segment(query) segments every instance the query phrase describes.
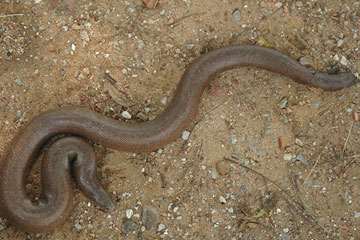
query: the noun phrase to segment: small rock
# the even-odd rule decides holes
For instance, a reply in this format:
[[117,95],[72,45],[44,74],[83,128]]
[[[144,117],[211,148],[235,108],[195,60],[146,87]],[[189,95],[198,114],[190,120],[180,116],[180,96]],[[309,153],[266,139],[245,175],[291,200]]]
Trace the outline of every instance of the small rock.
[[301,57],[300,60],[300,64],[306,66],[310,66],[310,63],[306,57]]
[[347,60],[345,56],[342,56],[340,62],[342,65],[346,66],[347,64]]
[[126,212],[126,216],[129,220],[131,218],[133,214],[133,210],[131,209],[127,209]]
[[360,218],[360,212],[355,211],[354,214],[354,218]]
[[182,135],[182,139],[184,140],[188,140],[189,136],[190,136],[190,132],[186,131],[183,131]]
[[225,198],[222,196],[221,197],[220,195],[219,200],[221,204],[225,204],[227,202]]
[[288,141],[287,140],[284,136],[280,136],[278,139],[278,145],[281,150],[283,150],[288,147],[289,147]]
[[153,208],[155,207],[148,206],[144,206],[142,210],[142,219],[143,225],[144,225],[146,230],[148,230],[155,229],[155,228],[158,223],[158,214],[159,216],[157,209]]
[[78,30],[80,29],[80,26],[77,24],[73,24],[71,27],[73,28],[71,29]]
[[280,8],[281,8],[283,4],[281,2],[277,2],[276,4],[275,2],[275,7]]
[[353,117],[355,121],[359,121],[359,114],[357,112],[353,112]]
[[86,68],[83,68],[82,72],[86,75],[90,74],[90,72],[89,68],[85,67]]
[[281,109],[285,109],[288,102],[287,98],[286,97],[284,98],[279,102],[279,106]]
[[136,115],[137,118],[143,121],[147,121],[148,119],[148,118],[144,113],[140,112]]
[[160,232],[165,229],[165,225],[163,224],[159,224],[157,231]]
[[81,224],[78,222],[76,224],[75,222],[75,227],[76,229],[81,230],[82,228]]
[[336,53],[333,57],[333,60],[338,61],[341,59],[339,57]]
[[135,222],[131,221],[126,221],[124,225],[121,230],[123,234],[124,233],[125,234],[129,232],[129,231],[133,231],[137,229],[138,227],[138,226]]
[[131,12],[131,14],[135,12],[135,9],[130,7],[127,9],[130,14]]
[[287,161],[293,160],[292,159],[292,154],[288,153],[284,154],[284,155],[283,159]]
[[298,154],[296,158],[296,160],[300,161],[301,162],[306,165],[310,164],[309,163],[305,156],[302,154]]
[[343,45],[344,41],[345,40],[342,39],[338,40],[337,45],[337,47],[341,47]]
[[167,97],[163,97],[160,101],[162,105],[166,105],[167,99]]
[[192,48],[196,45],[192,44],[188,44],[187,46],[186,44],[187,49],[190,49],[188,50],[194,49]]
[[41,2],[43,0],[34,0],[34,3],[37,4]]
[[232,135],[231,138],[231,140],[232,144],[236,144],[238,141],[238,140],[236,135]]
[[211,172],[212,179],[216,180],[218,178],[218,174],[217,171],[214,170],[212,171]]
[[334,74],[338,72],[339,70],[340,69],[338,64],[334,64],[336,65],[332,66],[328,72],[330,74]]
[[229,163],[224,161],[220,161],[216,163],[216,167],[217,173],[221,176],[223,176],[229,174],[231,170],[231,167]]
[[234,18],[234,19],[236,22],[240,22],[241,20],[241,14],[239,10],[237,9],[232,13]]
[[20,86],[24,85],[23,84],[22,78],[20,77],[17,78],[13,81]]
[[89,42],[89,40],[90,40],[88,35],[86,31],[82,30],[84,31],[80,31],[80,35],[81,39],[87,42]]
[[131,119],[132,117],[128,111],[124,111],[121,113],[122,117],[124,117],[126,119]]
[[300,145],[298,146],[303,146],[303,144],[301,140],[297,138],[295,140],[295,144]]

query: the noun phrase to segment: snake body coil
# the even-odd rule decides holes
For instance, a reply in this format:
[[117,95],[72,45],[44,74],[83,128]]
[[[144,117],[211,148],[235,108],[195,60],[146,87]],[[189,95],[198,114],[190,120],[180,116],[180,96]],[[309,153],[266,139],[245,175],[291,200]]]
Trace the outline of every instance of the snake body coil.
[[342,73],[334,75],[319,73],[314,73],[290,58],[274,50],[255,46],[233,46],[219,49],[203,55],[188,67],[177,87],[173,98],[162,114],[152,121],[134,124],[125,124],[92,111],[81,108],[65,108],[48,111],[36,116],[21,129],[7,147],[0,162],[0,214],[16,227],[28,232],[41,232],[48,231],[59,225],[67,218],[71,210],[72,194],[69,170],[70,162],[74,160],[76,179],[80,187],[86,195],[100,205],[109,209],[112,205],[111,201],[95,177],[95,158],[91,146],[79,137],[64,137],[51,145],[42,163],[41,181],[43,187],[41,199],[36,203],[30,200],[25,191],[25,178],[30,164],[47,141],[58,134],[72,134],[101,144],[106,147],[122,151],[139,152],[150,151],[161,147],[176,139],[195,116],[202,94],[210,79],[222,71],[244,66],[260,68],[289,77],[296,82],[330,91],[337,90],[356,84],[356,77],[350,73]]

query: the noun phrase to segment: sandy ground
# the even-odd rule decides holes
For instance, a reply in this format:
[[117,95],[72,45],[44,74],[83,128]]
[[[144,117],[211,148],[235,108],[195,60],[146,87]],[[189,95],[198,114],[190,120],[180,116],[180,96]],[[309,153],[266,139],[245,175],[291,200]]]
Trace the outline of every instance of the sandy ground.
[[[75,186],[74,210],[69,218],[52,232],[41,234],[28,234],[14,228],[4,218],[0,218],[0,239],[354,239],[360,239],[360,159],[359,84],[338,92],[327,92],[297,84],[287,78],[258,69],[244,68],[222,73],[213,81],[205,92],[196,118],[188,128],[190,135],[186,141],[182,138],[153,153],[122,153],[96,145],[99,177],[115,203],[115,210],[111,213],[94,206]],[[360,76],[360,2],[351,0],[274,1],[194,0],[160,1],[154,10],[145,9],[142,1],[98,0],[93,1],[73,0],[29,1],[2,0],[0,6],[0,154],[5,150],[6,145],[22,125],[34,116],[45,110],[65,106],[82,106],[130,123],[156,118],[168,103],[184,70],[195,58],[212,49],[238,44],[252,44],[269,46],[306,64],[311,68],[323,71],[350,71]],[[39,192],[39,168],[37,164],[32,171],[28,189]],[[157,220],[142,217],[144,208],[157,214]],[[131,120],[124,119],[125,111],[132,116]],[[145,223],[154,226],[150,231],[145,229]],[[286,148],[279,148],[279,140]],[[104,78],[105,72],[113,79]]]

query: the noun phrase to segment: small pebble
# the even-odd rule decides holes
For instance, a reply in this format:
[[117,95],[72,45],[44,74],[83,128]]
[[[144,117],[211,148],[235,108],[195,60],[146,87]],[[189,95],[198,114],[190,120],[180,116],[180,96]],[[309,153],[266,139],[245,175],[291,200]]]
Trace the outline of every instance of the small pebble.
[[218,178],[218,174],[217,171],[214,170],[212,171],[211,172],[212,179],[216,180]]
[[357,112],[353,112],[353,117],[355,121],[359,121],[359,114]]
[[160,101],[162,105],[166,105],[167,99],[167,97],[163,97]]
[[354,218],[360,218],[360,212],[355,211],[354,214]]
[[337,47],[341,47],[343,45],[344,41],[345,40],[342,39],[338,40],[337,45]]
[[328,72],[329,74],[333,74],[337,73],[340,69],[338,64],[334,64],[336,65],[332,66]]
[[279,106],[281,109],[285,109],[288,102],[288,101],[286,97],[284,98],[280,101]]
[[188,50],[194,49],[192,48],[196,45],[192,44],[188,44],[187,46],[186,44],[187,49],[190,49]]
[[15,79],[14,82],[20,86],[24,85],[23,84],[22,78],[19,77]]
[[234,20],[237,22],[240,22],[241,20],[241,14],[239,10],[237,8],[233,13]]
[[131,209],[127,209],[126,212],[126,216],[129,220],[131,218],[133,214],[133,210]]
[[135,12],[135,9],[130,7],[127,9],[130,14],[131,12],[131,14]]
[[75,224],[75,228],[79,230],[83,229],[82,228],[81,224],[78,222]]
[[144,113],[140,112],[136,115],[137,118],[142,120],[143,121],[147,121],[148,119],[148,118]]
[[238,140],[236,135],[232,135],[231,138],[231,140],[232,144],[236,144],[238,141]]
[[306,165],[310,164],[309,163],[305,156],[302,154],[298,154],[296,158],[296,160],[300,161],[301,162]]
[[292,159],[292,154],[288,153],[284,154],[284,155],[283,159],[287,161],[293,160]]
[[280,136],[278,139],[278,145],[281,150],[283,150],[287,147],[289,147],[289,144],[286,142],[288,142],[286,138],[284,136]]
[[88,35],[86,31],[80,31],[80,35],[81,39],[87,42],[91,41],[90,40]]
[[158,227],[157,231],[160,232],[165,229],[165,225],[161,223],[160,223]]
[[132,117],[128,111],[124,111],[121,113],[122,117],[124,117],[126,119],[131,119]]
[[126,221],[121,230],[123,234],[124,233],[125,234],[129,232],[129,231],[133,231],[137,229],[138,227],[138,226],[135,222],[131,221]]
[[281,8],[283,4],[281,2],[277,2],[276,4],[275,2],[275,6],[278,8]]
[[306,57],[301,57],[300,60],[300,64],[306,66],[310,66],[310,63]]
[[184,140],[188,140],[189,136],[190,136],[190,132],[188,131],[183,131],[182,135],[182,139]]
[[77,24],[74,24],[70,27],[75,30],[79,30],[80,28],[81,27]]
[[295,140],[295,144],[300,145],[298,146],[303,146],[303,144],[301,140],[297,138]]
[[347,61],[346,57],[342,56],[340,62],[342,65],[346,66],[347,65]]
[[225,204],[227,202],[225,198],[222,196],[221,195],[219,199],[220,203]]

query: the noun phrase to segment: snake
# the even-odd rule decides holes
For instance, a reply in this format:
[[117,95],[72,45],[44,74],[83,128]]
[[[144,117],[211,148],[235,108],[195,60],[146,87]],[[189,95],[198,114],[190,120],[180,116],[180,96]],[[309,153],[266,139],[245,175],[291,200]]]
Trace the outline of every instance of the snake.
[[[241,67],[255,67],[286,76],[298,83],[328,91],[336,91],[354,85],[358,79],[350,72],[330,74],[313,71],[302,65],[297,61],[273,49],[252,45],[241,45],[220,48],[203,54],[187,67],[178,84],[171,100],[162,113],[152,120],[134,123],[128,123],[113,119],[91,110],[79,107],[70,107],[58,108],[40,113],[24,124],[5,148],[0,164],[0,216],[6,218],[9,223],[19,229],[30,233],[47,232],[52,230],[63,223],[71,213],[72,209],[73,195],[70,170],[73,165],[76,182],[81,191],[99,206],[105,209],[112,209],[114,206],[111,199],[102,186],[96,175],[96,162],[94,150],[89,141],[98,143],[107,148],[128,152],[147,152],[155,150],[177,139],[195,117],[203,92],[210,80],[223,71]],[[55,136],[66,135],[52,143],[44,154],[41,165],[41,194],[37,200],[29,197],[25,187],[30,166],[48,142]]]

